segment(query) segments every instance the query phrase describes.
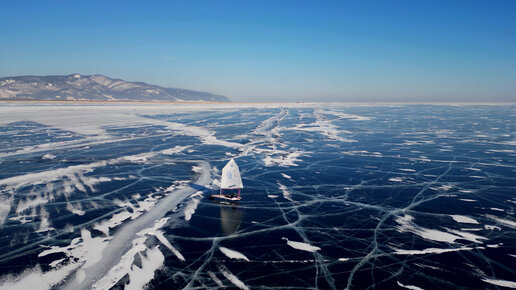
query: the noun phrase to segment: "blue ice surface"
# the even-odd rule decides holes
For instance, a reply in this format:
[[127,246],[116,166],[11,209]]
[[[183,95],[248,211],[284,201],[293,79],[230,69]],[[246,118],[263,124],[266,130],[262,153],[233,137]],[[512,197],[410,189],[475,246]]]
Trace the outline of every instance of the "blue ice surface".
[[[244,185],[243,198],[238,204],[227,204],[211,201],[208,196],[218,191],[216,186],[189,185],[203,192],[203,196],[190,220],[186,221],[183,213],[190,199],[165,214],[170,218],[163,230],[165,236],[187,259],[182,262],[156,239],[148,241],[148,246],[158,245],[165,256],[164,266],[157,271],[148,286],[153,289],[177,289],[189,286],[201,288],[220,287],[210,273],[214,274],[225,286],[234,287],[221,270],[228,271],[250,288],[334,289],[374,287],[388,289],[411,285],[425,289],[444,288],[485,288],[494,286],[485,282],[485,278],[516,281],[516,235],[514,211],[516,203],[516,106],[458,106],[408,105],[387,107],[253,108],[176,114],[144,115],[147,119],[177,123],[208,129],[219,139],[240,144],[249,151],[212,144],[205,144],[198,137],[180,134],[162,125],[131,127],[105,126],[107,134],[122,141],[54,150],[50,147],[44,152],[8,155],[24,147],[71,140],[80,141],[83,136],[31,122],[12,123],[0,127],[1,160],[0,175],[1,180],[27,174],[39,173],[168,149],[177,146],[190,146],[177,155],[158,154],[140,162],[125,161],[96,167],[74,179],[73,175],[42,183],[28,184],[14,188],[0,184],[2,197],[12,196],[11,207],[0,229],[0,275],[19,274],[38,265],[45,271],[51,271],[49,263],[65,256],[61,254],[39,258],[43,246],[67,246],[86,227],[94,237],[104,234],[92,228],[96,223],[128,208],[119,208],[117,201],[128,201],[135,205],[149,196],[161,197],[166,194],[165,189],[175,182],[195,180],[198,173],[192,170],[192,160],[206,160],[213,167],[212,178],[220,179],[220,170],[232,156],[239,165]],[[221,246],[243,253],[250,261],[231,259],[217,249]],[[309,252],[291,247],[284,238],[318,247],[319,251]],[[41,211],[47,212],[52,229],[45,232],[35,232],[41,222]],[[109,179],[82,190],[73,184],[101,177]],[[297,152],[301,153],[291,164],[269,163]],[[79,216],[66,209],[69,204],[80,207],[85,213]],[[368,121],[340,116],[334,112],[370,117]],[[450,241],[438,240],[441,233],[456,235],[457,239]],[[468,217],[477,223],[457,222],[451,215]],[[452,251],[441,253],[416,253],[427,249],[447,249]],[[20,211],[21,205],[41,199],[47,199]],[[332,130],[335,135],[326,134],[321,124]],[[17,217],[27,214],[28,220],[23,224]],[[399,250],[416,251],[411,254],[399,254]],[[123,224],[109,230],[115,234]],[[52,154],[53,159],[41,158],[45,154]],[[67,186],[71,188],[65,195],[62,189]]]

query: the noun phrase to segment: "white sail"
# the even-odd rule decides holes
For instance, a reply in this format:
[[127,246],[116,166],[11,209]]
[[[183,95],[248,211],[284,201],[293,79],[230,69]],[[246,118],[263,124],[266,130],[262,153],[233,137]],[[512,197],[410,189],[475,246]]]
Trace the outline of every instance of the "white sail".
[[222,170],[221,187],[221,189],[239,189],[243,188],[243,186],[239,169],[236,163],[232,158],[225,166]]

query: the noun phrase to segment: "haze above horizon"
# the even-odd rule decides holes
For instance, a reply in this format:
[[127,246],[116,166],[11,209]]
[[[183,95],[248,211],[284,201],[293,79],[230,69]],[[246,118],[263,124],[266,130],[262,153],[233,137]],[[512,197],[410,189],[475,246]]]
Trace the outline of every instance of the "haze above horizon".
[[362,102],[366,101],[401,102],[504,102],[516,100],[516,1],[243,1],[96,1],[3,1],[0,16],[3,40],[0,45],[0,77],[23,75],[101,74],[130,81],[139,81],[162,86],[204,91],[225,95],[234,101],[319,101]]

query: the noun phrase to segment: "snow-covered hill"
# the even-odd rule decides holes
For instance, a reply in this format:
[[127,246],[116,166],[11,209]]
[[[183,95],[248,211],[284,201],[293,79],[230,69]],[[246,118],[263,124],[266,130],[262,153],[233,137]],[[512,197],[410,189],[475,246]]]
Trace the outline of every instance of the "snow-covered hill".
[[85,100],[108,101],[204,101],[227,102],[231,101],[227,97],[210,93],[174,88],[165,88],[140,82],[130,82],[119,79],[114,79],[101,75],[88,75],[73,74],[64,76],[21,76],[0,78],[0,99],[19,100],[57,100],[64,101]]

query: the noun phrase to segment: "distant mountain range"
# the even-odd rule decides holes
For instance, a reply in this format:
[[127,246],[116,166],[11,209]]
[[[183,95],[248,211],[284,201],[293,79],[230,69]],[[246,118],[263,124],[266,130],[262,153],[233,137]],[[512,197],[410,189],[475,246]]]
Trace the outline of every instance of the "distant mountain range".
[[165,88],[140,82],[130,82],[119,79],[114,79],[101,75],[88,75],[73,74],[64,76],[21,76],[0,78],[0,99],[16,100],[87,101],[169,101],[174,102],[191,101],[231,102],[227,97],[210,93],[174,88]]

